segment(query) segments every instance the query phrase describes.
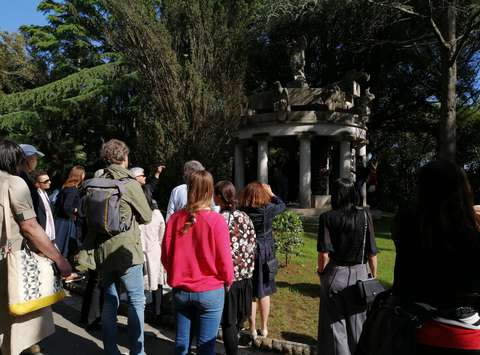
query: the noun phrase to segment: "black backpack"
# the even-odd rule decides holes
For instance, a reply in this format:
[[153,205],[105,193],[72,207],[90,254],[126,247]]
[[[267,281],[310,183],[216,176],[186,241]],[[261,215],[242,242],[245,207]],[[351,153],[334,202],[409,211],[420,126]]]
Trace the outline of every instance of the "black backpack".
[[132,178],[128,177],[117,180],[110,178],[101,177],[89,179],[85,181],[82,186],[83,193],[81,199],[79,214],[80,218],[84,220],[82,224],[90,231],[93,230],[95,234],[101,234],[110,236],[114,236],[130,229],[133,221],[133,212],[131,217],[128,221],[126,216],[121,216],[120,211],[120,203],[122,196],[125,192],[125,185],[131,182]]

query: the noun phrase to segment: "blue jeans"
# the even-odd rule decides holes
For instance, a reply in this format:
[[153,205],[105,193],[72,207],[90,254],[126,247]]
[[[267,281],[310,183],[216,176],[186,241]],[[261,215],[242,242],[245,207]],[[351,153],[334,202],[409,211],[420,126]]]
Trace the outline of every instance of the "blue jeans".
[[103,325],[102,330],[104,349],[105,354],[112,355],[119,355],[121,354],[117,346],[117,310],[119,306],[119,298],[117,285],[122,284],[127,293],[128,299],[128,323],[129,349],[131,355],[144,355],[144,317],[145,301],[144,290],[143,265],[135,265],[122,272],[108,272],[102,273],[102,282],[104,289],[104,303],[102,315],[102,319]]
[[188,354],[190,338],[190,330],[193,322],[196,328],[194,333],[197,339],[197,355],[215,355],[215,343],[223,309],[225,292],[223,287],[215,290],[200,292],[189,292],[178,289],[174,289],[174,302],[176,317],[176,329],[175,354],[180,355]]

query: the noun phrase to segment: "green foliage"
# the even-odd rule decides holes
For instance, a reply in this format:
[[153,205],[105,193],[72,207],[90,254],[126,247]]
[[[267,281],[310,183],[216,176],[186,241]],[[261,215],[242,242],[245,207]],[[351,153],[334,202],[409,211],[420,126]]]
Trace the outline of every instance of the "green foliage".
[[25,39],[21,34],[2,32],[0,30],[0,94],[8,94],[30,88],[41,82],[43,73],[30,56],[25,53]]
[[288,265],[289,256],[294,255],[298,255],[299,252],[304,243],[303,238],[303,225],[299,214],[288,210],[275,217],[272,223],[273,234],[276,241],[276,247],[279,252],[285,255],[285,265]]
[[38,10],[42,12],[47,16],[48,24],[43,26],[29,25],[22,26],[21,30],[27,39],[28,48],[32,56],[41,61],[49,70],[50,77],[55,80],[76,72],[81,69],[103,64],[103,56],[108,49],[105,45],[104,31],[107,19],[103,15],[102,8],[99,0],[67,0],[63,1],[43,0],[38,4]]

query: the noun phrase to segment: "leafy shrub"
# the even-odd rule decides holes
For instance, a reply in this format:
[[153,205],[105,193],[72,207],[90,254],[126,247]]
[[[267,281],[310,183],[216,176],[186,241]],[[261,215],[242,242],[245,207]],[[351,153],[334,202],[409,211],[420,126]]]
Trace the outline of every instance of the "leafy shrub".
[[288,265],[289,255],[298,255],[300,248],[304,243],[303,238],[303,224],[301,220],[300,215],[292,211],[287,210],[275,217],[272,224],[273,232],[276,242],[276,247],[279,252],[285,255],[285,265]]

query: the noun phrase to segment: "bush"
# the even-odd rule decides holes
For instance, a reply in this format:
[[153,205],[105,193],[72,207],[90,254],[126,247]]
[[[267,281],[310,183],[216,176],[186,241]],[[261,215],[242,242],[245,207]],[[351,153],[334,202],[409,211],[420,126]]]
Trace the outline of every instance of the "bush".
[[276,247],[279,252],[285,255],[285,265],[288,265],[288,260],[290,255],[298,255],[300,248],[304,243],[303,238],[303,225],[299,214],[291,211],[285,211],[274,218],[272,225],[274,235],[276,242]]

